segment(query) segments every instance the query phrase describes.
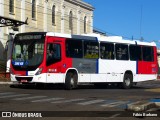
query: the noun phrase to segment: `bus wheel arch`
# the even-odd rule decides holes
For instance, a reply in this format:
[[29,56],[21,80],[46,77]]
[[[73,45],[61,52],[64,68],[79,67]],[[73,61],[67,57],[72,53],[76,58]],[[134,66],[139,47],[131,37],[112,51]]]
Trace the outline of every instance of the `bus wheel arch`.
[[121,83],[122,87],[122,88],[127,89],[131,88],[133,85],[133,75],[132,71],[126,71],[124,75],[122,85]]
[[74,89],[77,88],[78,82],[78,73],[76,69],[71,69],[67,70],[65,77],[65,89],[68,90]]

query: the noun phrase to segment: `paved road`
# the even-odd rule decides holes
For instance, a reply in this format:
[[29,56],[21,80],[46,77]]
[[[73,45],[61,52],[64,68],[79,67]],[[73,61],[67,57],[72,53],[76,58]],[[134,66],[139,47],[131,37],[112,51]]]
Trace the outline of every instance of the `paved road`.
[[[151,82],[147,82],[139,83],[137,86],[127,90],[126,89],[122,89],[111,86],[107,87],[97,88],[92,85],[89,85],[79,86],[79,89],[69,91],[65,90],[60,86],[59,87],[55,86],[49,86],[48,88],[40,89],[37,88],[33,86],[26,87],[22,86],[15,88],[10,88],[9,85],[0,85],[0,107],[1,111],[53,111],[51,116],[55,116],[53,114],[56,116],[62,116],[66,114],[70,114],[79,117],[84,114],[82,113],[85,111],[106,111],[106,113],[101,113],[95,112],[87,113],[87,115],[91,115],[92,116],[98,114],[98,115],[102,114],[106,114],[100,118],[95,117],[89,118],[82,118],[85,119],[124,119],[123,117],[116,117],[119,116],[125,116],[126,112],[124,112],[127,104],[129,103],[133,103],[139,101],[146,100],[144,101],[149,101],[154,98],[160,98],[160,81],[155,81]],[[72,118],[67,118],[61,117],[57,119],[70,119]],[[75,118],[75,117],[71,119],[75,119],[79,120],[81,118]],[[128,115],[133,119],[132,114]],[[65,111],[70,111],[69,113],[63,112]],[[146,117],[145,119],[150,119],[150,117]],[[81,112],[73,112],[75,111],[83,111]],[[54,111],[58,111],[58,113],[53,112]],[[42,118],[36,118],[39,119],[44,119]],[[48,112],[48,117],[50,113]],[[115,112],[110,112],[110,111],[114,111]],[[44,118],[47,119],[51,119],[49,118]],[[104,116],[107,115],[107,117]]]

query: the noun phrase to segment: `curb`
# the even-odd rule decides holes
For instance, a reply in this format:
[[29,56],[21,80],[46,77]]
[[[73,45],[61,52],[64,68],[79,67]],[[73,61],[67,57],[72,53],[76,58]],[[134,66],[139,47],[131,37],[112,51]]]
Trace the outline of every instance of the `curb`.
[[160,98],[153,98],[155,99],[151,99],[150,101],[155,103],[156,105],[156,106],[160,107]]
[[14,83],[12,82],[0,82],[0,85],[6,84],[10,84],[9,85]]
[[138,101],[134,103],[128,104],[127,103],[126,110],[130,111],[139,112],[150,111],[148,110],[156,108],[160,109],[160,98],[154,98],[156,99],[152,99],[149,101]]
[[153,102],[143,101],[139,101],[134,103],[128,104],[127,105],[127,110],[130,111],[141,112],[146,111],[153,108],[157,108],[157,105]]

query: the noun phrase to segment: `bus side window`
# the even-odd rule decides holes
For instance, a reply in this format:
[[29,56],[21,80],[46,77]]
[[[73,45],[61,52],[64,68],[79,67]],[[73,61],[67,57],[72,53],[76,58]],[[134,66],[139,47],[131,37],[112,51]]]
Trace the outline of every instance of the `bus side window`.
[[61,60],[61,48],[60,44],[48,44],[47,47],[47,65],[49,65],[57,62]]
[[99,57],[99,43],[98,42],[90,41],[84,41],[84,58],[91,59],[98,59]]
[[66,56],[68,57],[70,57],[73,58],[71,57],[76,58],[82,58],[83,57],[82,44],[82,40],[70,39],[69,38],[66,42]]
[[141,61],[142,59],[142,53],[141,46],[134,45],[130,45],[129,47],[130,59],[132,61],[138,61],[136,60]]
[[137,47],[136,45],[130,45],[129,47],[130,59],[131,61],[135,61],[138,60]]
[[114,59],[114,44],[112,43],[102,43],[104,42],[100,43],[100,55],[101,59]]
[[116,51],[116,59],[119,60],[129,60],[128,49],[128,45],[122,44],[117,44],[115,45]]
[[142,61],[142,47],[140,46],[135,47],[137,48],[137,53],[139,62],[140,61]]
[[147,61],[151,62],[154,61],[153,55],[154,57],[153,52],[153,47],[148,46],[144,46],[142,47],[143,55],[143,61]]

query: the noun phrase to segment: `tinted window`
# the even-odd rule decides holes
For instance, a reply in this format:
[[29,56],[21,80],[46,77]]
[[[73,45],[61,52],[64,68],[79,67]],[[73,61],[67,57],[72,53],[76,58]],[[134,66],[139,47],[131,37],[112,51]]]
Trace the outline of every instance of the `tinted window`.
[[130,54],[130,60],[137,61],[135,60],[140,60],[141,62],[142,58],[141,46],[131,45],[129,47],[130,52],[129,50]]
[[100,55],[102,59],[114,59],[114,44],[112,43],[100,43],[100,52],[101,54]]
[[144,46],[142,47],[143,55],[143,60],[146,61],[154,61],[153,56],[153,47]]
[[141,61],[142,59],[142,47],[140,46],[135,47],[137,48],[137,50],[138,60]]
[[94,59],[99,58],[99,46],[98,42],[84,41],[84,58],[96,58]]
[[80,40],[70,40],[72,39],[66,41],[66,55],[67,57],[78,58],[82,58],[83,56],[82,45],[82,41]]
[[130,59],[131,60],[135,60],[136,61],[138,57],[137,58],[137,53],[136,46],[134,45],[130,45],[129,47]]
[[119,60],[128,60],[129,59],[128,54],[128,45],[120,44],[116,44],[115,49],[116,47],[116,59]]

